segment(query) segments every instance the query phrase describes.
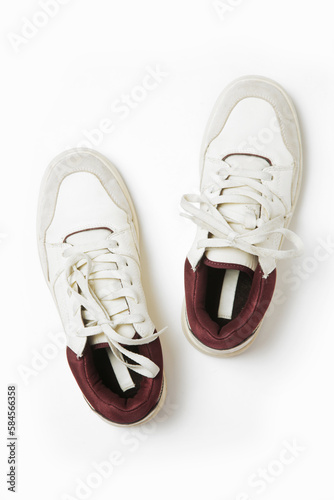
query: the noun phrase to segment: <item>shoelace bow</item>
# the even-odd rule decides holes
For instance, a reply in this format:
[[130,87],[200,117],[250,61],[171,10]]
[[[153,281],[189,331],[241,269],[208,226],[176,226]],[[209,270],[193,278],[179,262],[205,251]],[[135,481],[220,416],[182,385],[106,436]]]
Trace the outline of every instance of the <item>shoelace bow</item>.
[[[130,278],[122,268],[127,263],[124,257],[108,250],[118,246],[116,241],[110,240],[106,249],[106,241],[96,242],[91,244],[77,245],[65,250],[63,254],[67,259],[65,271],[68,284],[68,291],[75,299],[75,314],[83,307],[82,316],[86,324],[80,329],[75,331],[74,335],[81,337],[87,337],[103,333],[106,337],[111,351],[118,360],[129,369],[149,378],[154,378],[159,371],[159,367],[149,359],[131,351],[123,346],[137,346],[147,344],[155,340],[166,328],[154,334],[137,339],[124,337],[118,333],[115,328],[120,325],[131,325],[145,321],[142,315],[129,312],[128,314],[118,314],[116,319],[112,319],[112,301],[119,298],[131,298],[138,304],[138,297]],[[98,297],[90,283],[95,279],[113,279],[128,283],[128,286],[121,286],[116,290],[108,290],[107,286],[100,291]],[[116,264],[117,269],[112,269],[110,264]],[[133,363],[126,361],[124,356],[130,359]],[[108,307],[104,305],[108,300]]]
[[[208,160],[219,168],[212,175],[212,185],[199,195],[188,194],[183,196],[181,200],[181,206],[186,212],[181,214],[212,234],[216,238],[206,238],[198,242],[198,248],[213,248],[232,247],[253,255],[258,256],[264,270],[273,269],[275,265],[275,260],[296,257],[302,252],[303,246],[301,239],[290,230],[284,227],[284,221],[290,214],[277,216],[271,219],[272,208],[269,202],[273,201],[275,194],[261,182],[272,179],[271,173],[265,171],[231,166],[220,160]],[[267,222],[262,218],[257,218],[254,211],[246,210],[242,213],[234,211],[228,207],[224,207],[224,204],[246,204],[249,199],[259,204],[266,212],[268,217]],[[294,248],[287,250],[266,248],[258,246],[266,241],[269,236],[275,234],[283,236],[293,244]],[[240,224],[249,231],[240,234],[230,227],[230,223]],[[233,192],[225,192],[221,191],[233,187]],[[199,204],[201,208],[196,208],[195,204]]]

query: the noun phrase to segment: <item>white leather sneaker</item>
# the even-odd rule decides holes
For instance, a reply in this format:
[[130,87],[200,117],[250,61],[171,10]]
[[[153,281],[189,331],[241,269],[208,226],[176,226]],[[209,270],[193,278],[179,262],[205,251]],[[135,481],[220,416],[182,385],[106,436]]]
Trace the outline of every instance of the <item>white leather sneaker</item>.
[[[233,355],[242,351],[254,340],[274,292],[277,261],[300,254],[302,247],[300,239],[287,228],[295,207],[301,182],[302,162],[301,138],[296,112],[290,98],[278,84],[262,77],[243,77],[230,84],[219,98],[211,115],[204,137],[201,156],[200,177],[200,195],[184,195],[181,204],[188,216],[197,226],[197,235],[185,262],[185,304],[182,315],[182,321],[184,332],[193,345],[205,353],[217,356]],[[289,250],[280,249],[284,238],[290,241],[293,247]]]
[[118,425],[132,425],[145,422],[156,414],[162,406],[166,393],[163,375],[163,362],[160,341],[148,313],[141,283],[137,218],[129,193],[117,170],[106,158],[94,151],[83,149],[78,149],[65,152],[56,158],[48,168],[41,186],[37,224],[39,253],[44,274],[59,311],[67,338],[67,358],[73,374],[85,398],[93,410],[109,422]]

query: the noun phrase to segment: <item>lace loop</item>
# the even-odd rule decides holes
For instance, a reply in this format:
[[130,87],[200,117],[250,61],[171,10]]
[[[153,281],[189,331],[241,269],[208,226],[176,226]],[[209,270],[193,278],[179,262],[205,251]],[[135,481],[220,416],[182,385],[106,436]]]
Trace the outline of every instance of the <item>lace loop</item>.
[[[275,261],[300,255],[303,249],[302,240],[294,233],[283,226],[287,215],[272,217],[272,207],[271,202],[276,196],[263,181],[271,181],[272,174],[260,169],[248,169],[229,165],[225,162],[211,158],[208,163],[211,170],[212,185],[206,187],[200,195],[188,194],[183,196],[181,200],[181,206],[186,212],[181,214],[213,236],[197,241],[197,249],[219,248],[230,247],[238,249],[258,257],[262,268],[267,276],[276,266]],[[268,248],[264,246],[268,238],[273,235],[285,237],[294,247],[287,250]],[[261,207],[260,212],[262,216],[256,217],[255,211],[249,209],[249,204],[254,202]],[[246,231],[240,233],[231,228],[231,223],[241,225]],[[244,206],[242,211],[237,211],[230,208],[231,204]]]

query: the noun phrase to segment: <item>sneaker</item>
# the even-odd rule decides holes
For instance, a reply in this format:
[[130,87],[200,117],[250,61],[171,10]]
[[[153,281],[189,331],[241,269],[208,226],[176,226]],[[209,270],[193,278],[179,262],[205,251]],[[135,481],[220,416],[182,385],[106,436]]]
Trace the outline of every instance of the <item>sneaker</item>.
[[[197,225],[197,233],[185,263],[185,302],[182,315],[183,329],[190,342],[202,352],[216,356],[230,356],[241,352],[254,341],[274,292],[276,277],[276,261],[299,255],[303,248],[299,238],[287,228],[295,207],[301,182],[302,160],[301,136],[295,109],[289,97],[278,84],[262,77],[244,77],[229,85],[217,101],[206,129],[202,147],[200,175],[200,195],[186,195],[182,198],[181,205],[190,219]],[[281,246],[284,238],[290,241],[291,249],[283,250]]]
[[106,158],[94,151],[83,149],[76,149],[63,153],[52,162],[43,179],[40,194],[37,225],[39,254],[44,274],[60,314],[67,340],[67,358],[72,372],[87,402],[94,411],[108,422],[118,425],[128,426],[145,422],[157,414],[164,401],[166,393],[163,374],[163,360],[159,336],[148,314],[143,289],[141,283],[137,218],[129,193],[117,170]]

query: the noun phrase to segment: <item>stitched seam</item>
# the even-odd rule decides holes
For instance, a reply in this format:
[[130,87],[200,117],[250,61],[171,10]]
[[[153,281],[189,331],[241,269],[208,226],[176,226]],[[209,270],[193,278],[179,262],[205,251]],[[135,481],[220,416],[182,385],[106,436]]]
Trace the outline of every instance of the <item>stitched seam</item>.
[[[214,268],[219,268],[223,267],[223,268],[228,270],[229,269],[235,269],[239,270],[240,267],[244,267],[246,269],[251,269],[246,267],[248,266],[240,266],[236,264],[224,263],[220,263],[212,261],[209,259],[205,259],[209,262],[215,264]],[[228,268],[224,267],[224,266],[228,265]]]
[[[73,168],[73,171],[65,174],[59,181],[57,188],[54,207],[51,219],[48,225],[45,229],[45,235],[53,221],[55,214],[56,209],[56,205],[58,198],[61,185],[64,180],[69,176],[76,173],[90,173],[96,177],[107,194],[117,207],[128,215],[126,211],[117,203],[105,186],[105,182],[101,178],[105,173],[104,171],[100,178],[100,174],[87,167],[87,169],[82,169],[82,166],[77,168]],[[61,161],[53,166],[53,168],[50,172],[49,178],[55,169]],[[103,166],[107,169],[108,167],[103,162]],[[114,175],[112,179],[115,179]]]
[[[282,135],[283,141],[288,151],[292,155],[290,148],[289,148],[287,139],[280,112],[273,101],[269,98],[265,97],[261,94],[257,95],[253,95],[252,93],[243,96],[234,103],[233,104],[227,114],[226,119],[220,130],[215,137],[211,140],[206,149],[204,153],[204,158],[207,151],[212,141],[216,139],[220,135],[228,120],[232,112],[239,103],[248,98],[258,98],[270,103],[273,107],[278,118]],[[290,110],[290,105],[289,108]]]

